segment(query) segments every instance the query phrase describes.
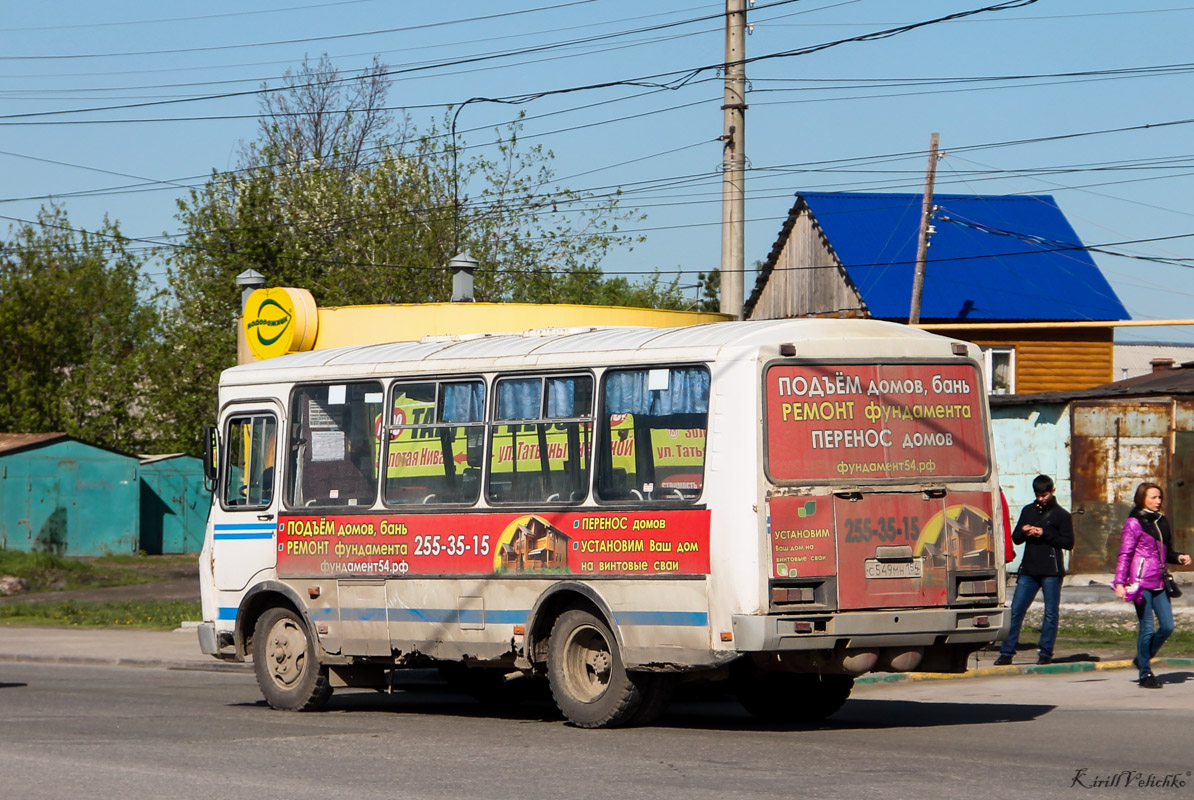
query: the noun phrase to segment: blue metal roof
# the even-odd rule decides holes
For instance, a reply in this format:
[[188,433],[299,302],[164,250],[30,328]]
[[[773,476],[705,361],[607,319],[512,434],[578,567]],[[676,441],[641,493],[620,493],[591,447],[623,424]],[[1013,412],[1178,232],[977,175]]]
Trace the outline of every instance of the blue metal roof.
[[[937,194],[932,198],[937,209],[926,264],[921,310],[921,320],[973,321],[994,320],[1128,320],[1128,313],[1051,196],[978,196]],[[800,193],[871,312],[876,318],[907,319],[909,313],[922,199],[921,194]]]

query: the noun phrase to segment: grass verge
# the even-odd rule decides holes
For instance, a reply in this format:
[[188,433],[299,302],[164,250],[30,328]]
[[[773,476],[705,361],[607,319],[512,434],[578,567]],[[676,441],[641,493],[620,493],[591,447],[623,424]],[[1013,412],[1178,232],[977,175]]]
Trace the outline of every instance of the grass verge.
[[184,620],[201,619],[200,603],[184,601],[138,601],[87,602],[70,601],[52,602],[26,601],[0,604],[0,625],[96,628],[135,628],[165,630],[177,628]]
[[[1125,659],[1131,659],[1135,654],[1137,635],[1137,619],[1130,607],[1116,612],[1088,612],[1063,609],[1060,616],[1058,637],[1054,651],[1056,655],[1063,655],[1067,652],[1083,652],[1105,650],[1122,652]],[[1194,657],[1194,617],[1183,613],[1175,617],[1176,629],[1161,650],[1159,656],[1181,657]],[[1040,633],[1041,611],[1033,609],[1026,615],[1023,633],[1020,640],[1020,650],[1027,645],[1035,645],[1035,635]]]
[[135,555],[117,555],[88,558],[63,557],[49,553],[16,551],[0,549],[0,575],[13,575],[30,581],[30,593],[138,584],[160,580],[196,569],[196,557],[192,555],[149,556]]

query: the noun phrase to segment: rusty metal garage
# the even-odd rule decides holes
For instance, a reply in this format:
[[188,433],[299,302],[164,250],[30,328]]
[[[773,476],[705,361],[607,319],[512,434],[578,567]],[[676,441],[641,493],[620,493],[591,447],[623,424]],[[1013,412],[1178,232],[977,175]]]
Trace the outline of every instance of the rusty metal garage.
[[1009,474],[1015,474],[1016,454],[1025,449],[1022,439],[1013,434],[1028,418],[1047,417],[1056,428],[1034,437],[1029,459],[1069,466],[1069,475],[1054,476],[1069,483],[1069,506],[1074,512],[1075,545],[1070,571],[1076,573],[1106,573],[1114,570],[1122,523],[1131,507],[1134,489],[1142,480],[1156,483],[1165,489],[1165,511],[1170,517],[1177,549],[1186,553],[1194,549],[1194,361],[1185,365],[1081,391],[1014,395],[990,398],[1000,470],[1009,461]]

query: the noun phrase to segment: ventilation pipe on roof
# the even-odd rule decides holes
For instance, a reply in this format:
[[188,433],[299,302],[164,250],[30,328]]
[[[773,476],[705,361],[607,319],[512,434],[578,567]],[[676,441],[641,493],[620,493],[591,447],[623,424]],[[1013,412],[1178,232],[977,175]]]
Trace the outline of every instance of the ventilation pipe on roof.
[[241,287],[242,315],[249,297],[255,290],[266,285],[266,280],[265,276],[253,269],[248,269],[237,275],[235,279],[236,286]]
[[461,251],[448,263],[452,273],[452,302],[474,302],[474,272],[479,262],[466,253]]
[[1166,371],[1174,368],[1175,360],[1172,358],[1159,357],[1150,360],[1150,364],[1154,373],[1159,372]]

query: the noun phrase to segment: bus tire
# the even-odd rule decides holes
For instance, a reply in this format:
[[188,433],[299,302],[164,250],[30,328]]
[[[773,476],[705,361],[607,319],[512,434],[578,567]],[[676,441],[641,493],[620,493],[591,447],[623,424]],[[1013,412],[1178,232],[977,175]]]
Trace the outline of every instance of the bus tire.
[[648,721],[638,715],[640,711],[651,713],[662,710],[659,705],[667,701],[658,694],[664,687],[652,674],[631,674],[625,670],[616,639],[607,625],[591,613],[577,608],[562,614],[553,624],[548,645],[547,671],[552,694],[558,708],[571,723],[581,728],[607,728]]
[[733,690],[740,704],[756,719],[772,723],[802,726],[819,723],[841,709],[852,691],[854,680],[852,676],[836,674],[814,674],[760,671],[747,663],[733,672]]
[[254,629],[253,644],[254,670],[258,684],[268,704],[275,709],[293,711],[311,710],[323,706],[332,694],[327,667],[319,663],[313,638],[300,616],[289,608],[275,606],[261,615]]

